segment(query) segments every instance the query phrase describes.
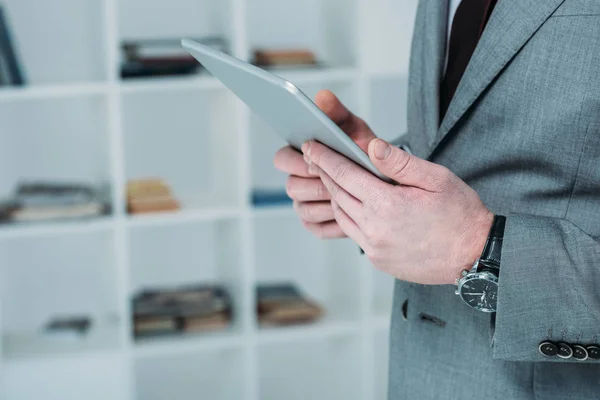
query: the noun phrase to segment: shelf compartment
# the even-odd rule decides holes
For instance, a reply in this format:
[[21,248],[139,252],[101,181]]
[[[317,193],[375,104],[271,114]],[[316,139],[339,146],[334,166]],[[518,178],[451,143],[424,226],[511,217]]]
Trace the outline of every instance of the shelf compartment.
[[388,373],[389,365],[388,367],[389,355],[389,332],[386,330],[375,333],[373,337],[374,359],[374,371],[373,375],[375,379],[374,386],[375,393],[374,393],[372,398],[375,400],[384,400],[388,399],[387,393],[388,385]]
[[[276,152],[281,148],[288,144],[266,124],[258,117],[252,114],[250,122],[251,150],[251,168],[252,186],[254,189],[267,190],[277,190],[285,192],[285,186],[287,175],[276,169],[273,165],[273,159]],[[327,89],[335,93],[348,108],[354,111],[358,110],[358,102],[357,89],[356,85],[352,83],[336,82],[328,82],[324,81],[319,83],[310,83],[298,86],[309,98],[313,99],[320,90]]]
[[[301,2],[270,0],[255,0],[250,8],[248,6],[246,25],[250,51],[256,48],[282,49],[295,48],[309,49],[315,53],[318,60],[328,67],[346,67],[356,65],[357,56],[354,45],[355,35],[355,24],[348,21],[355,21],[356,1],[349,1],[333,0],[324,2],[319,0],[309,0]],[[248,59],[252,58],[249,53]]]
[[391,76],[387,77],[374,77],[370,79],[371,110],[369,120],[369,124],[377,136],[389,141],[398,139],[399,137],[407,132],[407,111],[408,79],[404,76]]
[[329,399],[341,399],[356,400],[361,398],[361,373],[360,340],[357,336],[348,338],[318,339],[292,346],[288,344],[276,344],[260,345],[259,350],[259,381],[260,399],[267,400],[285,399],[289,400],[306,399],[324,400]]
[[164,92],[161,96],[154,96],[142,92],[123,95],[123,104],[125,155],[125,170],[127,179],[141,179],[151,177],[162,178],[170,185],[174,196],[179,200],[184,210],[199,210],[239,206],[241,199],[238,184],[238,173],[239,153],[235,117],[235,98],[225,90],[218,89],[207,91]]
[[359,259],[360,269],[368,270],[371,275],[371,299],[369,299],[369,314],[376,326],[380,327],[388,324],[391,317],[392,306],[394,293],[394,287],[395,279],[390,275],[376,269],[366,255],[362,255]]
[[103,96],[93,96],[84,98],[38,99],[32,101],[7,103],[0,107],[0,139],[4,145],[0,149],[0,198],[11,198],[18,183],[33,181],[68,182],[88,184],[102,191],[102,201],[109,201],[111,176],[109,139],[107,123],[107,99]]
[[245,351],[237,349],[216,349],[199,352],[189,352],[185,354],[167,355],[163,357],[150,359],[136,359],[135,364],[136,390],[138,399],[149,400],[175,399],[180,400],[205,399],[218,400],[236,400],[245,398],[246,391],[245,384]]
[[373,0],[368,2],[362,2],[359,13],[362,35],[358,38],[360,45],[360,58],[363,63],[362,68],[367,71],[378,73],[408,73],[409,65],[409,58],[415,17],[419,0],[405,0],[400,2],[393,0]]
[[233,35],[233,14],[231,1],[193,0],[156,0],[150,8],[145,0],[120,0],[119,5],[119,30],[120,38],[124,40],[176,38],[189,37],[194,38],[220,36],[231,42]]
[[[53,83],[86,82],[99,82],[107,79],[107,70],[104,23],[102,18],[104,2],[100,0],[83,1],[75,0],[61,0],[50,2],[40,2],[36,0],[4,0],[16,47],[20,54],[21,68],[25,73],[26,81],[32,85]],[[35,15],[35,23],[31,22]]]
[[75,399],[98,400],[112,399],[119,400],[127,400],[130,390],[128,363],[123,355],[108,353],[101,354],[96,353],[62,359],[58,358],[12,361],[4,364],[0,378],[0,398],[7,400],[18,400],[39,399],[56,400]]
[[130,231],[131,296],[145,289],[169,289],[182,286],[215,284],[225,287],[232,301],[232,322],[226,329],[214,332],[179,333],[136,339],[142,347],[159,346],[163,343],[201,342],[203,338],[211,339],[223,335],[233,335],[241,333],[249,322],[243,312],[243,300],[246,296],[243,281],[244,276],[239,253],[234,249],[240,249],[240,225],[238,220],[192,223],[169,226],[158,226],[150,228],[133,227]]
[[393,277],[378,270],[371,266],[373,277],[373,287],[372,312],[374,316],[390,319],[391,315],[394,292],[394,283],[395,281]]
[[[113,233],[101,231],[86,235],[76,234],[32,238],[24,237],[1,241],[0,252],[3,256],[3,262],[0,268],[0,289],[2,304],[2,348],[4,356],[9,359],[31,358],[117,350],[122,348],[122,319],[119,313],[119,299],[117,293],[116,270]],[[43,335],[43,328],[52,318],[81,315],[90,318],[91,326],[85,336],[80,338]]]
[[[302,227],[296,216],[292,215],[290,217],[270,218],[258,218],[254,220],[255,259],[256,279],[258,284],[288,282],[295,284],[305,296],[315,301],[324,308],[325,314],[321,321],[325,330],[332,326],[334,331],[336,326],[358,321],[360,310],[359,270],[356,263],[359,250],[357,246],[348,240],[322,241],[314,237]],[[271,328],[264,331],[269,336]],[[282,334],[289,328],[282,328]],[[309,327],[303,326],[306,330],[310,331]],[[276,335],[274,327],[272,335]],[[313,329],[318,330],[317,325]]]

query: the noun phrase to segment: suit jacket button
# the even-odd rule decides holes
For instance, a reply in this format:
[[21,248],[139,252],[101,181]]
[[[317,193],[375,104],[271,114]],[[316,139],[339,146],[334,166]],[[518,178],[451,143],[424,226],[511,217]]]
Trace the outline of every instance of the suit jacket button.
[[403,320],[407,321],[408,317],[407,315],[408,299],[406,299],[403,303],[401,307],[402,316]]
[[557,356],[564,359],[568,359],[572,357],[573,355],[573,349],[567,343],[561,342],[562,343],[557,343],[558,353],[557,351]]
[[548,341],[545,341],[541,343],[540,344],[538,349],[542,355],[549,357],[557,355],[558,351],[558,347],[553,343]]
[[588,359],[588,353],[585,347],[581,345],[577,344],[573,344],[575,345],[572,345],[573,353],[573,358],[574,358],[580,361],[584,361],[584,360]]
[[600,346],[596,345],[588,345],[586,349],[588,353],[588,357],[591,359],[596,360],[600,359]]

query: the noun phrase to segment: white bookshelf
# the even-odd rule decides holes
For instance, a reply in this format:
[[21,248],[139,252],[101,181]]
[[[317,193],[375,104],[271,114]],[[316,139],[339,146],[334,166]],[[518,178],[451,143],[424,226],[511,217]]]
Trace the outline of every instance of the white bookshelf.
[[[213,399],[217,400],[340,399],[384,399],[386,394],[387,344],[393,280],[374,270],[349,240],[321,242],[304,231],[290,206],[252,208],[250,194],[254,188],[284,189],[285,176],[274,169],[271,157],[283,143],[211,75],[121,81],[119,77],[120,40],[142,38],[223,35],[237,58],[248,59],[254,46],[301,46],[313,49],[324,63],[322,68],[278,72],[312,96],[320,89],[331,89],[385,139],[395,138],[404,131],[409,46],[417,0],[107,0],[4,0],[30,85],[23,88],[0,88],[0,197],[9,196],[16,183],[24,179],[78,180],[108,186],[113,213],[102,218],[79,221],[0,225],[0,398],[8,400],[49,399]],[[132,339],[130,300],[135,291],[148,285],[188,283],[215,282],[227,286],[235,304],[233,325],[221,333],[138,340]],[[255,287],[257,283],[290,279],[326,308],[325,318],[312,325],[281,328],[259,328],[255,318]],[[130,217],[124,210],[126,180],[156,175],[168,180],[184,207],[180,212]],[[82,313],[92,315],[94,326],[88,338],[80,341],[40,336],[41,326],[54,314]]]

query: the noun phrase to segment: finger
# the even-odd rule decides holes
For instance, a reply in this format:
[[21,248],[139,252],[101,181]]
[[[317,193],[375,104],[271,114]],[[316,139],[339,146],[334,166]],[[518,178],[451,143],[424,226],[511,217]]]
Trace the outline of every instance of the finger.
[[318,142],[310,141],[302,145],[302,150],[312,163],[316,165],[328,175],[340,186],[346,191],[359,200],[364,202],[374,191],[383,190],[386,185],[383,181],[376,177],[345,157]]
[[332,207],[331,202],[327,201],[313,202],[300,202],[294,201],[294,208],[301,219],[307,222],[315,223],[319,223],[331,221],[335,219]]
[[339,125],[342,124],[346,124],[353,119],[354,115],[350,111],[338,98],[335,94],[328,90],[320,90],[315,97],[315,104],[334,122]]
[[290,145],[279,150],[275,155],[274,160],[274,164],[277,169],[288,174],[303,177],[312,177],[316,176],[309,173],[307,164],[304,159],[303,154],[294,149]]
[[336,221],[332,221],[324,223],[313,223],[302,221],[304,227],[316,236],[322,239],[326,239],[343,238],[347,236],[342,230],[339,225]]
[[451,175],[447,169],[441,166],[419,158],[389,144],[383,140],[379,139],[374,139],[369,143],[368,152],[370,158],[377,169],[386,176],[403,185],[416,187],[430,191],[438,191],[442,189]]
[[323,90],[318,92],[315,98],[315,104],[352,139],[366,152],[369,141],[375,137],[371,130],[365,121],[355,115],[339,100],[335,94],[328,90]]
[[360,225],[364,219],[364,209],[361,202],[347,192],[334,181],[324,172],[321,175],[321,179],[330,195],[332,200],[342,209],[355,221]]
[[333,200],[331,202],[332,209],[335,216],[335,219],[338,224],[343,232],[349,237],[355,241],[359,247],[364,249],[367,244],[366,238],[354,220]]
[[319,201],[330,200],[330,196],[321,179],[317,178],[305,178],[294,176],[290,176],[287,181],[286,186],[286,191],[289,197],[294,200],[303,202],[306,201]]

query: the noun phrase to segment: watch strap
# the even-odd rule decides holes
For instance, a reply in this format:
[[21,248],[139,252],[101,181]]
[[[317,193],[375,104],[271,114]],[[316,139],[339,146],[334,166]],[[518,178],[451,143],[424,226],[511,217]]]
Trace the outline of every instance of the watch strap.
[[505,227],[506,217],[499,215],[495,215],[490,232],[480,259],[480,261],[488,267],[499,269],[500,266],[502,245]]

